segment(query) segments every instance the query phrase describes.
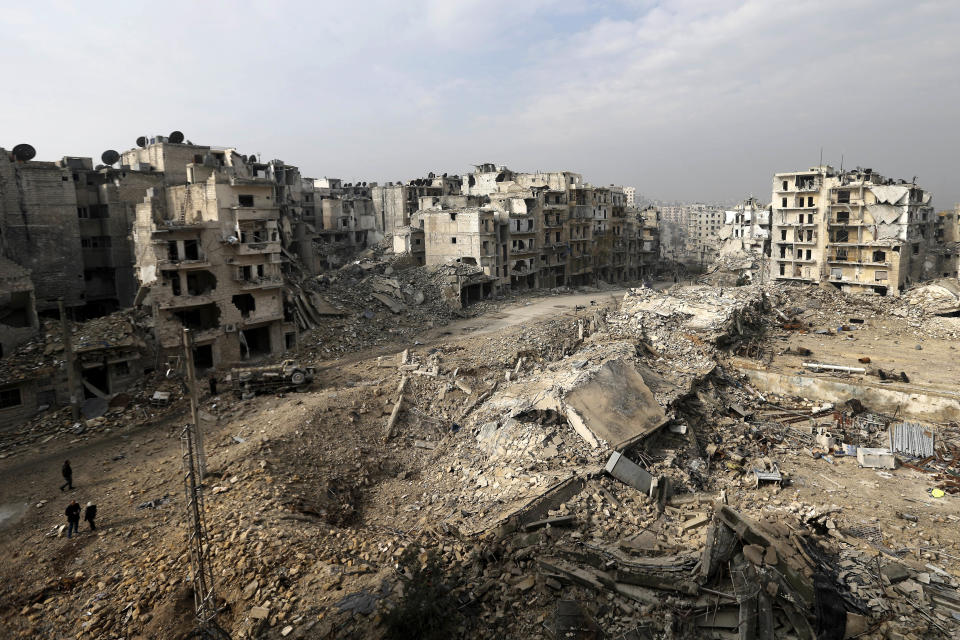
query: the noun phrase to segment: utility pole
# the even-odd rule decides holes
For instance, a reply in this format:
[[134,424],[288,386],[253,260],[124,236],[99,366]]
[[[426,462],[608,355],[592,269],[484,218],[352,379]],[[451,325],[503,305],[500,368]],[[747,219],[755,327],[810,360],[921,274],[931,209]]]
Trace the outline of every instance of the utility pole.
[[74,355],[72,348],[72,333],[66,316],[64,303],[62,298],[58,300],[58,304],[67,370],[69,394],[69,398],[71,406],[73,419],[77,420],[80,416],[77,394],[77,385]]
[[193,356],[193,341],[190,329],[184,328],[182,333],[186,373],[186,382],[189,394],[191,411],[191,417],[196,444],[198,469],[201,480],[206,476],[206,460],[199,416],[199,404]]
[[208,542],[202,486],[196,477],[200,474],[195,464],[198,455],[195,425],[187,425],[181,434],[182,456],[187,515],[188,543],[191,563],[196,625],[194,632],[187,638],[203,640],[230,640],[230,635],[217,624],[218,611],[215,597],[213,571],[207,554]]

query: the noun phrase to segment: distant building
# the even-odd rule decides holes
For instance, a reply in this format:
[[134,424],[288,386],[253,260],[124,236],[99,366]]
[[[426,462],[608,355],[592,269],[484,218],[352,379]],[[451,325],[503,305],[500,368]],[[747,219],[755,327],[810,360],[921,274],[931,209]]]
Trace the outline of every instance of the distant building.
[[840,172],[829,166],[818,166],[805,171],[776,173],[773,180],[772,201],[772,243],[771,276],[776,279],[809,282],[826,281],[845,291],[897,295],[905,286],[934,274],[938,242],[936,235],[937,218],[931,205],[931,196],[914,182],[888,179],[866,168]]
[[631,207],[636,206],[636,188],[627,186],[622,188],[623,192],[626,198],[626,206]]
[[769,255],[770,241],[770,213],[769,206],[761,204],[756,198],[750,197],[741,202],[735,208],[724,211],[724,222],[718,236],[722,242],[721,253],[741,252],[756,256]]

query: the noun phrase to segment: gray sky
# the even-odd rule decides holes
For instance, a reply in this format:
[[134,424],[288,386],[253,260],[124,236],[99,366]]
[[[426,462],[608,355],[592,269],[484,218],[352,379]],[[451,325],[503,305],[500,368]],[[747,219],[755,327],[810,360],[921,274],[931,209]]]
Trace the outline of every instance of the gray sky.
[[575,170],[592,182],[634,185],[647,196],[669,200],[728,200],[754,194],[768,201],[773,172],[806,168],[823,159],[835,165],[868,166],[890,177],[919,177],[940,210],[960,201],[960,126],[960,1],[802,0],[693,1],[409,0],[402,2],[107,2],[36,2],[5,6],[0,28],[5,54],[0,62],[5,88],[0,107],[0,146],[31,142],[44,160],[132,147],[137,136],[180,129],[195,143],[230,146],[300,166],[306,176],[385,181],[419,177],[430,171],[464,173],[476,162],[497,162],[519,170]]

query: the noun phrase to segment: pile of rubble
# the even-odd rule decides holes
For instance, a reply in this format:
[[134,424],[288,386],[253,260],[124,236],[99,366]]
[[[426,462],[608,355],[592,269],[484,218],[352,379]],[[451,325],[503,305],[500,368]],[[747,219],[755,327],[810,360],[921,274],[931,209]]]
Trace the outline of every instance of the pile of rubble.
[[301,335],[299,356],[327,359],[402,339],[413,340],[425,330],[445,324],[452,319],[479,314],[487,308],[488,303],[480,303],[466,310],[460,310],[458,305],[451,305],[443,290],[445,284],[429,268],[413,266],[395,267],[389,262],[369,259],[363,259],[351,263],[334,272],[299,282],[292,297],[301,298],[306,295],[311,303],[309,308],[297,314],[301,329],[308,332]]
[[[728,362],[751,341],[835,322],[836,314],[865,315],[872,304],[883,314],[900,305],[879,299],[843,305],[839,293],[812,287],[802,297],[751,284],[727,289],[696,287],[630,291],[617,305],[596,305],[528,327],[410,347],[398,353],[343,365],[336,384],[310,393],[204,407],[219,418],[208,448],[212,461],[206,502],[212,564],[223,606],[219,622],[236,638],[381,637],[387,611],[404,605],[410,550],[420,565],[432,550],[446,573],[443,588],[457,637],[592,638],[898,638],[947,637],[960,631],[960,542],[951,488],[960,476],[958,425],[916,425],[853,402],[835,405],[757,391]],[[94,553],[99,572],[65,570],[32,590],[6,593],[18,613],[16,631],[42,636],[69,630],[81,638],[155,636],[187,629],[192,601],[182,520],[178,473],[170,470],[161,481],[131,490],[125,500],[155,517],[136,528],[108,531],[121,542]],[[380,263],[363,272],[355,265],[314,292],[330,301],[376,302],[385,318],[398,318],[441,303],[438,291]],[[884,505],[903,499],[914,508],[887,514]],[[886,447],[896,469],[889,469],[880,454],[857,455]],[[406,307],[395,315],[374,292]]]

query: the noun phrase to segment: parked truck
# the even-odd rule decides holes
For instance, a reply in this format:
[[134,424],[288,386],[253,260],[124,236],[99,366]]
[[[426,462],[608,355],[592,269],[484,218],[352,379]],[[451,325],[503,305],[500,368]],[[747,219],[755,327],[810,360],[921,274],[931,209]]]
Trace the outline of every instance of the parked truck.
[[315,373],[315,367],[303,366],[292,360],[285,360],[278,364],[254,367],[235,368],[231,369],[228,379],[235,394],[241,397],[250,394],[274,392],[285,389],[303,389],[313,381]]

